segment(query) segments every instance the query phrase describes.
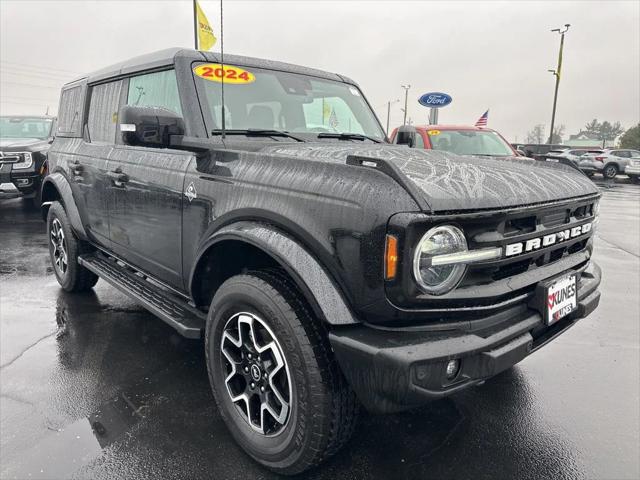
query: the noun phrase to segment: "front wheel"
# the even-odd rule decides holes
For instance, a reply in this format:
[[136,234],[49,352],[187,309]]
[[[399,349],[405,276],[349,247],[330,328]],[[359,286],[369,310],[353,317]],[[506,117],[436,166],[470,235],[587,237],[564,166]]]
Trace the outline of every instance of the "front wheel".
[[612,179],[615,178],[618,173],[618,169],[616,165],[614,164],[608,164],[610,165],[606,165],[603,169],[603,174],[604,178],[608,179]]
[[304,300],[287,277],[278,270],[237,275],[223,283],[213,298],[206,326],[206,351],[208,371],[213,393],[222,416],[237,443],[253,458],[270,469],[282,474],[296,474],[315,466],[334,453],[348,440],[354,429],[358,407],[353,391],[349,388],[338,368],[322,325],[312,315]]
[[59,283],[63,289],[69,292],[76,292],[90,290],[97,282],[99,277],[78,263],[78,256],[89,251],[89,246],[77,238],[74,234],[63,206],[58,202],[53,202],[48,212],[47,219],[47,229],[50,257],[54,272]]

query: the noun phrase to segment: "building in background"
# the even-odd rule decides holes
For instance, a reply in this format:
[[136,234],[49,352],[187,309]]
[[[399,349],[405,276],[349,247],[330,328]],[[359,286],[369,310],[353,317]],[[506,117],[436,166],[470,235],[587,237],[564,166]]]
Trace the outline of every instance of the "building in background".
[[[564,146],[587,148],[603,148],[603,142],[597,135],[590,133],[581,131],[578,134],[572,135],[571,134],[569,139],[563,142]],[[616,141],[606,140],[604,146],[604,148],[613,148]]]

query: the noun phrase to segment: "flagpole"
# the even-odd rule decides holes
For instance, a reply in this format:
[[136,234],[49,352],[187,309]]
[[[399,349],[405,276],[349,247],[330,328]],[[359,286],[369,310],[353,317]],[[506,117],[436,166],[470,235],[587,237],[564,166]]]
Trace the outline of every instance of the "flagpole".
[[225,127],[226,129],[225,120],[226,114],[225,110],[224,95],[225,74],[224,65],[224,51],[223,28],[223,0],[220,0],[220,35],[221,57],[221,67],[223,72],[221,84],[221,98],[222,104],[221,125],[222,129],[221,134],[221,138],[224,142],[225,136]]
[[194,46],[197,51],[198,48],[198,34],[197,13],[197,8],[196,1],[198,0],[193,0],[193,17],[194,39]]

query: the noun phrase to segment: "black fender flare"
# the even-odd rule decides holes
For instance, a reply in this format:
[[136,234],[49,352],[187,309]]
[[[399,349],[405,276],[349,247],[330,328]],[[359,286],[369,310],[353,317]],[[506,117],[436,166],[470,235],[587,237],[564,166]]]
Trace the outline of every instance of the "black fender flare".
[[193,282],[201,259],[209,249],[218,243],[227,240],[239,240],[258,248],[273,258],[291,277],[306,299],[316,315],[324,321],[331,325],[350,325],[359,323],[339,288],[315,257],[308,252],[301,244],[282,231],[270,225],[251,221],[241,221],[224,226],[211,235],[199,250],[198,254],[191,271],[189,281],[189,290],[192,291]]
[[87,235],[85,230],[77,207],[75,201],[71,187],[68,180],[63,174],[58,172],[47,175],[45,178],[41,187],[43,196],[42,201],[42,215],[46,221],[46,215],[50,206],[53,201],[47,193],[52,186],[57,191],[60,199],[64,207],[72,227],[77,236],[83,240],[87,240]]

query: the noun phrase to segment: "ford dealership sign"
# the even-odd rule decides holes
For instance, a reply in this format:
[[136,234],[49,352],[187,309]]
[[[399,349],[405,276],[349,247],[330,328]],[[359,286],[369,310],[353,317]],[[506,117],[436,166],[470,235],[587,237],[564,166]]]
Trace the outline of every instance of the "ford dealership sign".
[[418,100],[420,104],[426,107],[435,108],[439,108],[444,107],[448,105],[452,102],[452,97],[447,94],[439,92],[430,92],[422,95]]

